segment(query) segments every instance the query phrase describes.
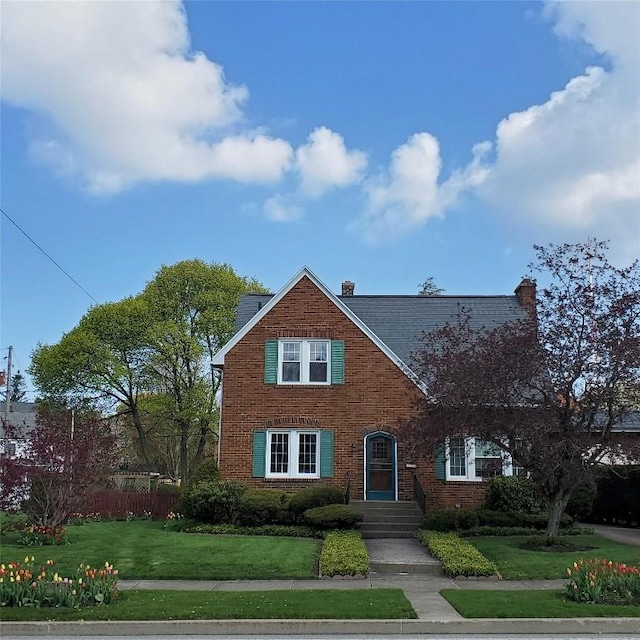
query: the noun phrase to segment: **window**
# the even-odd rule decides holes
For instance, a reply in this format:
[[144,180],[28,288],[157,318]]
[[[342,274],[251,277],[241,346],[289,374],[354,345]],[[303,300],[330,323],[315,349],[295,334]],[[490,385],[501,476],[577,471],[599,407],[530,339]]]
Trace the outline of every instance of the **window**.
[[265,357],[264,380],[265,384],[292,385],[335,385],[344,383],[344,340],[286,338],[278,340],[267,340],[265,346]]
[[290,430],[292,431],[267,431],[267,458],[266,477],[319,477],[319,437],[318,432]]
[[329,369],[329,340],[324,340],[280,340],[279,345],[279,361],[278,380],[279,384],[328,384],[330,381],[328,377]]
[[326,429],[315,430],[311,429],[278,428],[273,430],[260,429],[253,431],[252,476],[260,478],[286,478],[299,479],[332,478],[334,470],[334,430]]
[[448,438],[446,445],[436,456],[436,478],[443,480],[477,481],[501,475],[526,475],[526,471],[520,466],[513,462],[510,456],[496,444],[482,440],[478,438],[458,436]]

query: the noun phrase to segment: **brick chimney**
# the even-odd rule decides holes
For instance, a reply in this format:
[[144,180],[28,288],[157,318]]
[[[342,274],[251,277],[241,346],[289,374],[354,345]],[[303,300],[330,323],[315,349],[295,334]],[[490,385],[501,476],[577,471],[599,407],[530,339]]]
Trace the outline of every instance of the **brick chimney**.
[[514,291],[522,307],[526,309],[534,320],[536,319],[536,282],[528,278],[524,278]]
[[353,296],[354,294],[355,286],[354,282],[350,281],[347,280],[342,283],[342,296]]

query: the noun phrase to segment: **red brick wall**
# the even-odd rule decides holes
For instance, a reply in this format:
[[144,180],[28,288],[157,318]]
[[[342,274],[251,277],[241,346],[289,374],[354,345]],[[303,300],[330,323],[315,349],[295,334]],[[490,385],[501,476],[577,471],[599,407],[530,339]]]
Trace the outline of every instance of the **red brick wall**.
[[[364,490],[364,438],[366,434],[380,430],[396,434],[399,421],[410,416],[417,389],[398,367],[309,280],[305,277],[291,289],[273,309],[225,356],[219,466],[224,478],[241,480],[254,487],[273,487],[295,490],[317,480],[276,480],[252,478],[252,446],[254,430],[266,428],[269,421],[291,422],[310,420],[320,428],[334,430],[334,476],[331,482],[344,487],[348,472],[351,477],[351,495],[353,499],[362,499]],[[264,383],[264,341],[283,337],[341,339],[345,341],[345,383],[340,385],[320,386],[279,386]],[[406,453],[402,440],[398,437],[398,499],[411,499],[413,494],[412,469],[406,467],[407,463],[419,463]],[[447,486],[442,498],[430,494],[446,487],[433,478],[433,465],[420,463],[420,474],[432,502],[454,500],[455,488]],[[466,487],[460,487],[460,494],[464,494]]]

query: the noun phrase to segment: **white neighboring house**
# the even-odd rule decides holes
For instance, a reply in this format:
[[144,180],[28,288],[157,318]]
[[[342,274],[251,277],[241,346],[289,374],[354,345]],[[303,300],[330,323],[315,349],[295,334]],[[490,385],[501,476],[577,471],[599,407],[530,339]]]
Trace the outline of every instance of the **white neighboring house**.
[[4,454],[12,458],[19,457],[25,449],[29,434],[36,427],[36,403],[30,402],[11,402],[8,417],[8,422],[12,428],[9,434],[6,433],[4,423],[6,402],[0,402],[0,455]]

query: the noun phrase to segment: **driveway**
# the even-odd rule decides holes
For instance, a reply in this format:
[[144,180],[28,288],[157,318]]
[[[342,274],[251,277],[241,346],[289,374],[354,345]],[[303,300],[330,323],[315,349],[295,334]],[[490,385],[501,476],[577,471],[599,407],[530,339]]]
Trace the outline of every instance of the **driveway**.
[[589,524],[584,526],[592,527],[597,534],[615,541],[627,544],[640,546],[640,528],[627,528],[595,524]]

